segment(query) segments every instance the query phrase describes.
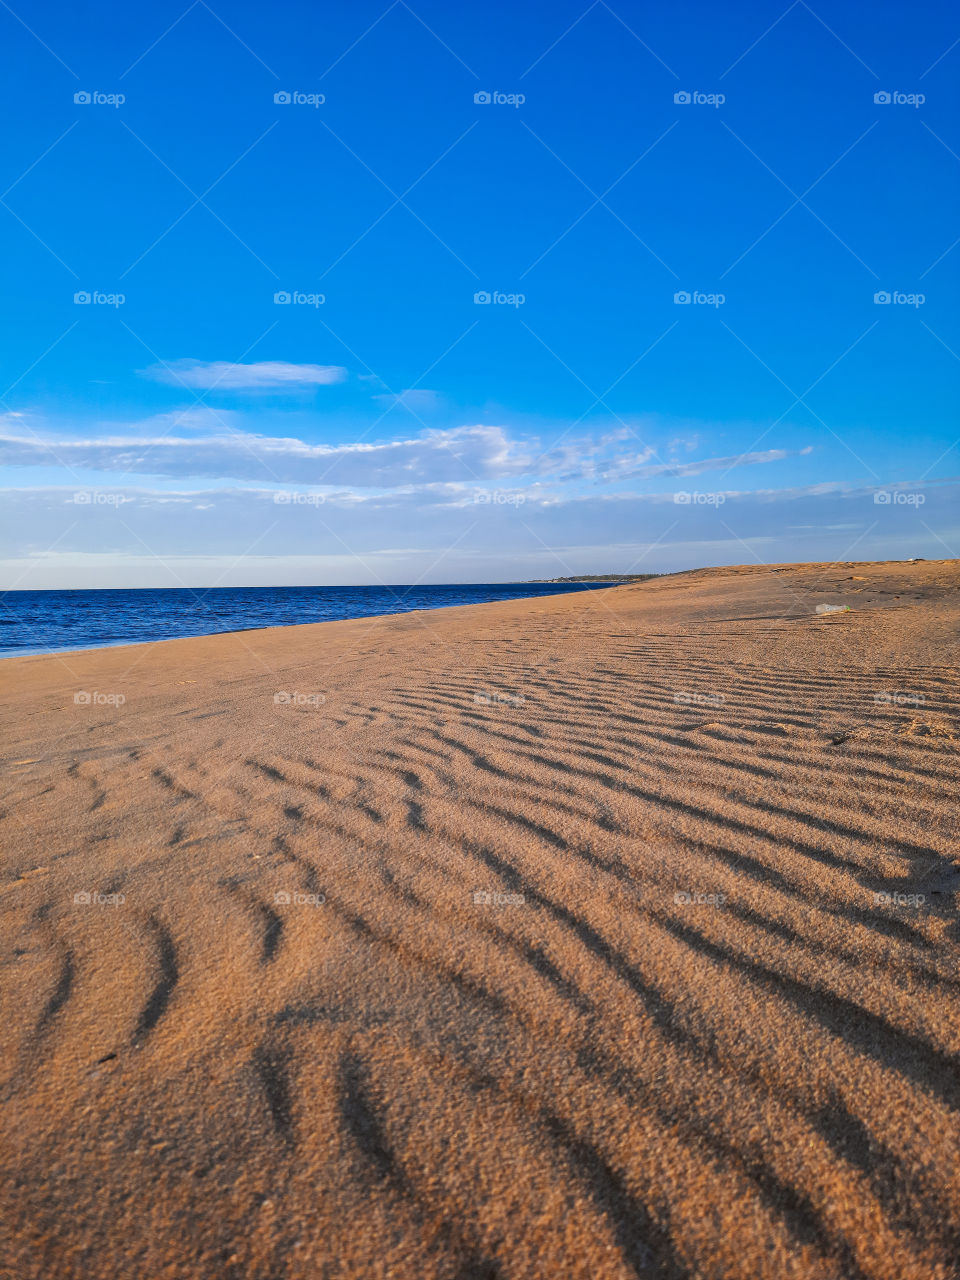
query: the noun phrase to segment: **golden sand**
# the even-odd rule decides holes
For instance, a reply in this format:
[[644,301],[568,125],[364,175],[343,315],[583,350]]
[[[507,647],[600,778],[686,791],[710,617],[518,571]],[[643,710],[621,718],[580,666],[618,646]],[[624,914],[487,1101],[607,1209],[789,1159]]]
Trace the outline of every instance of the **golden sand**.
[[6,661],[1,664],[4,794],[0,875],[0,1277],[21,1280],[379,1280],[954,1280],[960,1257],[960,945],[958,896],[960,565],[952,562],[707,570],[604,591]]

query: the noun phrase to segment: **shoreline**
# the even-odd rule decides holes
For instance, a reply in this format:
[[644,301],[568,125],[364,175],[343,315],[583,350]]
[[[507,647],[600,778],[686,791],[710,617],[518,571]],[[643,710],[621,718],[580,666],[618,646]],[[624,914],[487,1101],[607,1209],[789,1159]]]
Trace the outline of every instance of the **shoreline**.
[[[330,623],[377,619],[416,613],[429,613],[456,608],[470,608],[482,605],[508,603],[513,600],[531,600],[548,599],[578,593],[569,590],[531,595],[520,595],[498,600],[485,600],[452,604],[419,605],[408,609],[398,609],[388,613],[366,614],[252,627],[227,628],[223,630],[187,633],[182,635],[142,639],[108,641],[100,644],[70,646],[53,649],[27,647],[13,652],[4,652],[0,645],[0,661],[12,658],[41,657],[56,657],[66,653],[94,652],[104,649],[168,643],[172,641],[195,640],[217,636],[239,634],[301,626],[323,625]],[[625,583],[600,583],[584,582],[583,590],[595,591],[608,589]],[[100,588],[125,592],[131,590],[171,590],[196,592],[190,588],[143,588],[139,589],[119,588]],[[472,584],[437,584],[455,589],[468,589]],[[276,588],[224,588],[228,590],[244,591],[249,590],[270,591]],[[489,584],[504,586],[528,585],[524,583]],[[529,585],[555,585],[547,582],[535,583]],[[85,589],[68,589],[82,594]],[[570,582],[566,584],[569,588],[578,584]],[[60,594],[51,589],[47,594]],[[299,591],[304,588],[288,588]]]
[[[228,628],[222,630],[146,639],[128,639],[50,649],[39,647],[4,653],[0,645],[0,663],[15,658],[58,657],[62,655],[139,646],[149,646],[223,636],[344,622],[381,619],[421,612],[427,613],[509,603],[515,600],[544,600],[582,593],[568,590],[529,596],[512,596],[507,599],[421,606],[379,614],[369,614],[250,627]],[[582,583],[582,591],[610,591],[632,586],[643,587],[655,582],[667,583],[687,576],[706,575],[717,577],[748,574],[781,573],[809,568],[802,563],[717,566],[646,575],[637,575],[612,581],[562,579],[525,581],[490,584],[435,584],[453,589],[468,589],[474,585],[504,587],[531,585],[544,586],[554,585],[571,587]],[[875,569],[883,567],[920,564],[935,567],[955,563],[949,560],[906,559],[886,561],[850,561],[820,566],[829,571],[847,569]],[[166,590],[196,594],[213,588],[98,588],[90,590],[124,592]],[[231,587],[221,589],[230,591],[315,590],[325,588],[303,587]],[[86,588],[61,589],[66,593],[85,594]],[[52,594],[60,594],[60,589],[37,589]],[[330,590],[353,590],[355,587],[335,587]]]

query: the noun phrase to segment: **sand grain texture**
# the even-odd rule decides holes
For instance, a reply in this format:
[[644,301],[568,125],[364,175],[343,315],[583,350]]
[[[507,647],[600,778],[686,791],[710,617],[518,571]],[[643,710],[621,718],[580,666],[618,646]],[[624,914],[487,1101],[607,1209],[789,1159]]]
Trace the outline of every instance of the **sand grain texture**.
[[[960,1256],[960,974],[958,814],[960,567],[954,562],[708,570],[605,591],[4,662],[0,1003],[0,1277],[474,1280],[955,1280]],[[819,602],[851,604],[851,613],[817,616]]]

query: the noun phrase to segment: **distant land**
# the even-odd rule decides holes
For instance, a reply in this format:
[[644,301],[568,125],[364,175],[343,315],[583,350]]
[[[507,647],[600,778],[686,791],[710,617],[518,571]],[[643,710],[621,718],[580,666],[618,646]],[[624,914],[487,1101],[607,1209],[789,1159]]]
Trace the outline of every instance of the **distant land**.
[[602,575],[582,575],[544,579],[523,580],[534,583],[566,583],[589,582],[640,582],[661,576],[660,574],[642,574],[638,575],[626,574],[606,574]]

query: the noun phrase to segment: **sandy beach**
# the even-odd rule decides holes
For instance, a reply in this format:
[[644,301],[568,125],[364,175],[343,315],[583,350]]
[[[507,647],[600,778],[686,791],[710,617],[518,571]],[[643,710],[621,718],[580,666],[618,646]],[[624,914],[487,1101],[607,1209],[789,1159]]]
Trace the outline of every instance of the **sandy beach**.
[[713,568],[595,592],[3,661],[0,665],[3,792],[0,916],[0,1277],[4,1280],[218,1280],[955,1280],[960,1252],[960,843],[959,562],[943,562]]

